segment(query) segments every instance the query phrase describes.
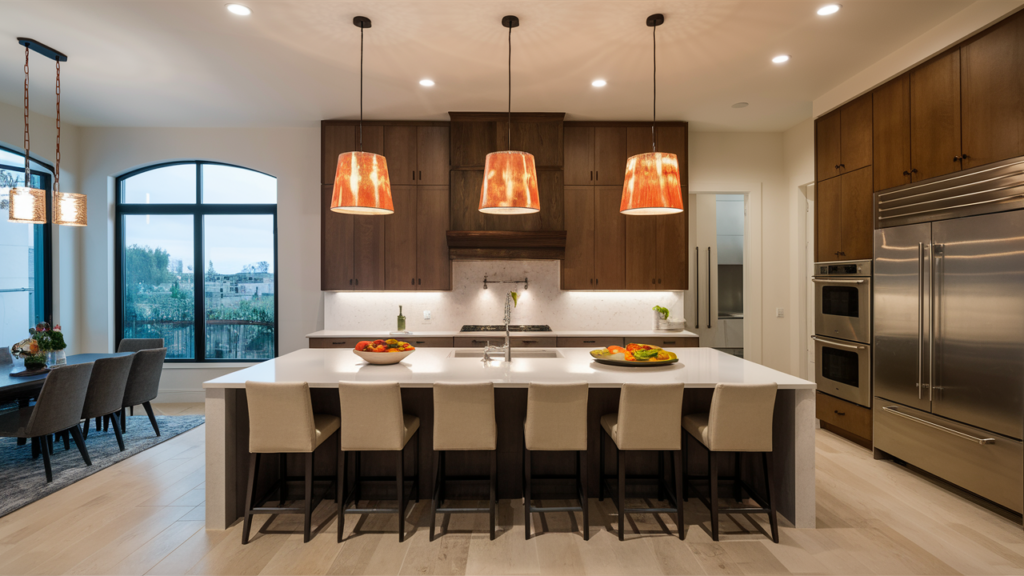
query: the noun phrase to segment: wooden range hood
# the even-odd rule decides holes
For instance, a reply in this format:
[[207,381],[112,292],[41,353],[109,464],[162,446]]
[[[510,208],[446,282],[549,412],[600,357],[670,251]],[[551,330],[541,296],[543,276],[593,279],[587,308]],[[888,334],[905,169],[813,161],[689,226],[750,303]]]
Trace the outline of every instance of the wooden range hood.
[[564,260],[567,232],[562,231],[447,231],[447,240],[450,260],[490,260],[499,259],[516,260],[536,259],[549,260]]

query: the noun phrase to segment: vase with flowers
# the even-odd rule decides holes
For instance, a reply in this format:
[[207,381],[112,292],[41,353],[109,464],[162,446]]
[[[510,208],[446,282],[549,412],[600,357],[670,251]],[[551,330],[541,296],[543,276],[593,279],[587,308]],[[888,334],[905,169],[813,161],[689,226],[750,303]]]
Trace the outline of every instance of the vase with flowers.
[[37,370],[48,366],[58,366],[66,364],[66,355],[65,350],[67,346],[59,324],[52,328],[45,322],[40,322],[33,328],[29,329],[30,337],[13,345],[10,350],[14,356],[24,359],[27,370]]

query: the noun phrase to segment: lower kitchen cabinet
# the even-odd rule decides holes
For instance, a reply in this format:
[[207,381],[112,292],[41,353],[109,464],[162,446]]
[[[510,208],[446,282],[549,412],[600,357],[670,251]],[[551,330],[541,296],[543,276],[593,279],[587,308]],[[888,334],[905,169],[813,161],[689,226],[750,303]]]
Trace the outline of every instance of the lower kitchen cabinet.
[[620,337],[559,337],[557,340],[557,346],[561,348],[588,348],[595,349],[604,348],[610,346],[624,346],[624,340]]
[[872,414],[870,409],[820,392],[816,392],[816,418],[820,421],[823,428],[846,438],[867,448],[872,448]]
[[[354,348],[357,343],[361,341],[372,341],[378,339],[373,337],[338,338],[314,337],[309,339],[309,348]],[[410,343],[415,347],[430,348],[449,347],[453,347],[453,337],[426,337],[390,336],[393,338]]]
[[[488,345],[501,346],[504,344],[504,334],[501,332],[495,332],[493,337],[489,336],[457,337],[454,338],[454,345],[458,348],[474,348]],[[557,338],[548,336],[550,337],[511,337],[510,340],[512,347],[524,347],[549,348],[556,347],[557,343]]]

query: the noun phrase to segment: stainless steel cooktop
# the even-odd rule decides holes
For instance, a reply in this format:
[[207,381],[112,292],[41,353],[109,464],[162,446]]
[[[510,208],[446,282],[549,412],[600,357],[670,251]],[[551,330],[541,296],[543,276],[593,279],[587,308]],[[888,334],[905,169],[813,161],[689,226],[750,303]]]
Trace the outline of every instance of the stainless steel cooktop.
[[[506,329],[504,325],[463,325],[460,331],[463,332],[502,332]],[[509,330],[513,332],[552,332],[550,326],[546,325],[509,325]]]

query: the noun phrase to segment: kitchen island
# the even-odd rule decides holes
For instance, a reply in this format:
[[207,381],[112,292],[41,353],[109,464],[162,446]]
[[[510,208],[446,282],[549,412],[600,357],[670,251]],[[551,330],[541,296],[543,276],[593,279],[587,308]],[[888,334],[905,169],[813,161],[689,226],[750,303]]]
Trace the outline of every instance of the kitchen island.
[[[521,478],[523,430],[528,383],[586,381],[591,388],[588,410],[589,478],[595,495],[598,475],[599,416],[617,410],[619,387],[624,383],[685,383],[683,413],[707,411],[714,386],[719,382],[752,383],[776,382],[779,386],[773,428],[778,511],[798,528],[814,528],[815,519],[814,468],[815,384],[709,348],[673,348],[680,361],[670,366],[633,368],[595,364],[585,348],[514,349],[511,364],[496,360],[484,363],[481,350],[444,348],[420,349],[399,364],[388,366],[369,365],[348,349],[303,349],[206,382],[206,528],[225,529],[242,516],[248,463],[248,416],[244,389],[245,381],[310,383],[315,411],[339,414],[338,381],[395,382],[401,383],[404,410],[421,418],[419,454],[421,494],[430,494],[431,473],[432,387],[435,382],[494,382],[499,453],[498,496],[503,499],[522,498]],[[533,467],[537,474],[563,474],[572,468],[571,454],[538,454]],[[481,473],[486,465],[486,457],[467,452],[449,460],[450,474]],[[317,475],[334,473],[336,442],[328,439],[317,453]],[[629,473],[649,473],[657,469],[657,457],[652,453],[629,458]],[[694,475],[706,472],[706,453],[691,443],[690,470]],[[391,463],[364,458],[364,475],[393,474]],[[752,486],[763,486],[755,465],[740,465],[742,476]],[[260,486],[272,484],[276,477],[276,463],[260,471]],[[464,496],[474,498],[480,487],[466,486]],[[448,490],[455,499],[461,492]]]

